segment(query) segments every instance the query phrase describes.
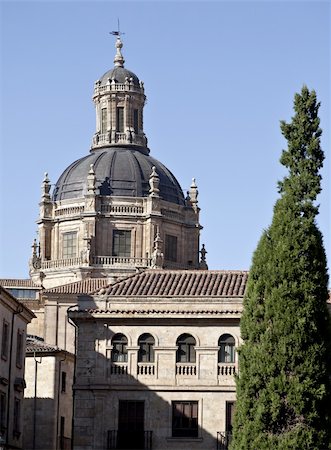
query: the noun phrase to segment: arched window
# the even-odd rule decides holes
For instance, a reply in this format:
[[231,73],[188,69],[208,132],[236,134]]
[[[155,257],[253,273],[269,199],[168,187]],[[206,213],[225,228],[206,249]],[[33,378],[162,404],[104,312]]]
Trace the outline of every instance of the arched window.
[[235,361],[235,341],[233,337],[229,334],[223,334],[219,339],[218,343],[220,348],[219,349],[219,362],[224,363],[234,363]]
[[176,355],[176,362],[181,363],[190,362],[188,363],[193,363],[196,361],[195,352],[195,348],[196,342],[193,336],[192,336],[188,334],[183,334],[177,338],[176,344],[178,347]]
[[138,362],[154,362],[154,347],[155,341],[152,335],[147,333],[146,333],[142,335],[141,335],[138,340],[139,349],[138,356]]
[[112,340],[113,349],[112,350],[112,361],[115,362],[127,362],[127,347],[128,341],[125,335],[118,333],[119,334],[115,334]]

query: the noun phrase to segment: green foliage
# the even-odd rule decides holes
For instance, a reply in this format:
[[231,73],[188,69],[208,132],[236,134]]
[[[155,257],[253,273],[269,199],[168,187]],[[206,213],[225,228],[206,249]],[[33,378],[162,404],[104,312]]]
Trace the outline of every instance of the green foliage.
[[244,342],[239,351],[239,364],[240,374],[237,378],[237,404],[231,450],[314,450],[331,449],[331,327],[326,302],[328,296],[326,259],[321,235],[314,221],[319,208],[314,203],[321,188],[319,171],[323,164],[324,157],[320,145],[321,130],[319,126],[318,109],[315,92],[303,87],[301,94],[295,94],[294,106],[295,114],[290,124],[281,121],[281,130],[288,143],[288,148],[282,152],[281,163],[288,168],[288,174],[279,185],[280,199],[276,202],[271,226],[263,234],[254,254],[244,304],[244,310],[241,321],[241,332]]

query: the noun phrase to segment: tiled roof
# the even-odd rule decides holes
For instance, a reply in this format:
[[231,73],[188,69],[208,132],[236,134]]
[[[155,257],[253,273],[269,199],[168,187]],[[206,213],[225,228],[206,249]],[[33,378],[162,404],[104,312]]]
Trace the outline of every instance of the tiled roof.
[[36,284],[30,279],[0,279],[0,285],[7,288],[11,287],[15,287],[34,288],[41,288],[41,286]]
[[62,350],[56,346],[50,345],[46,343],[45,343],[43,339],[36,336],[27,335],[27,339],[26,348],[26,353],[41,352],[57,352]]
[[102,295],[121,296],[160,296],[165,297],[174,296],[178,297],[197,296],[234,297],[243,297],[248,276],[248,271],[220,271],[198,270],[148,270],[138,274],[127,278],[100,289],[97,293]]
[[45,294],[51,293],[64,294],[84,294],[82,293],[88,294],[100,290],[101,288],[109,285],[109,280],[106,278],[89,278],[83,280],[55,287],[44,291]]

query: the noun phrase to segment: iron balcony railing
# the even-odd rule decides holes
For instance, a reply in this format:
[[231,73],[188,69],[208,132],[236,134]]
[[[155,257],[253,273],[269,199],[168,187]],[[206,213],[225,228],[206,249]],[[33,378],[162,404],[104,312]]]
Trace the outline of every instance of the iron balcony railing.
[[114,430],[108,430],[107,443],[107,449],[111,450],[118,449],[123,449],[130,450],[128,449],[136,450],[140,449],[145,450],[152,450],[152,431],[146,431]]
[[231,432],[225,431],[220,431],[222,432],[217,432],[217,450],[228,450],[230,442],[231,442],[232,434]]

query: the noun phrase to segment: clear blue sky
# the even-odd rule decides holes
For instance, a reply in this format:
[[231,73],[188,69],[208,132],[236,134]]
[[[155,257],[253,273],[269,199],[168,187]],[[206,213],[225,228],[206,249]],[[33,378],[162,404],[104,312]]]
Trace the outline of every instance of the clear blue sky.
[[46,169],[53,184],[70,163],[88,153],[95,126],[95,113],[91,98],[94,81],[113,66],[114,40],[109,31],[116,29],[119,16],[123,32],[125,66],[137,74],[144,82],[148,100],[145,110],[145,129],[152,155],[166,165],[177,177],[184,191],[189,187],[192,177],[197,179],[203,229],[201,239],[206,245],[208,266],[213,269],[249,269],[252,255],[262,231],[271,223],[273,206],[277,196],[277,181],[285,174],[278,160],[285,144],[279,129],[279,120],[291,118],[294,93],[299,91],[304,83],[315,89],[322,104],[320,111],[321,125],[324,131],[322,142],[326,157],[323,173],[323,193],[319,196],[320,214],[318,220],[330,258],[330,3],[317,1],[269,2],[230,1],[106,2],[54,2],[2,1],[1,6],[1,252],[0,277],[27,277],[32,240],[36,235],[41,180]]

